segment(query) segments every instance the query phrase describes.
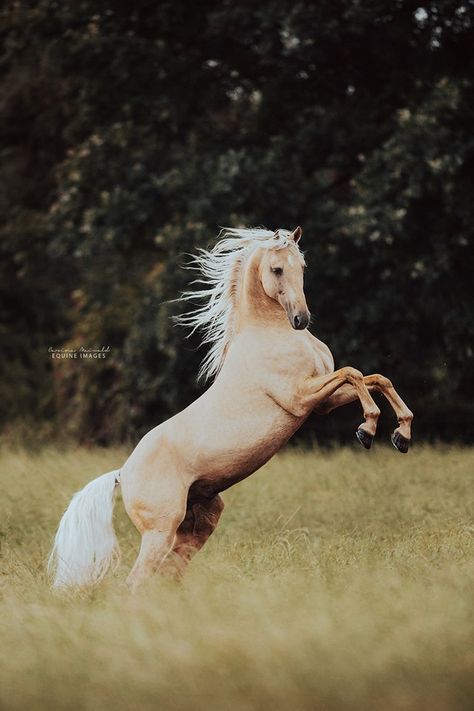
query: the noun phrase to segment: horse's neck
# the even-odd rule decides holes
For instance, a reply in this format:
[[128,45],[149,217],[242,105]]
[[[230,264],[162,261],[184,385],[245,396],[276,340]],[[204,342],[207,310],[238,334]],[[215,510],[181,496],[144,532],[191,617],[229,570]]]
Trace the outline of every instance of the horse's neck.
[[237,300],[236,298],[234,321],[234,332],[237,333],[250,326],[259,326],[270,325],[286,330],[291,330],[286,314],[280,305],[266,294],[262,285],[259,271],[261,255],[257,249],[243,265],[243,271]]

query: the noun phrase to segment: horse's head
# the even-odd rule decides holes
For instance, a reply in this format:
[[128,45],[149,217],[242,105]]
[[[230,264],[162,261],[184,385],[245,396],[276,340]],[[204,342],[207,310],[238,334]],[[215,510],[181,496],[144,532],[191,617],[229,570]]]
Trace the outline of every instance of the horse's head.
[[[266,249],[260,264],[260,272],[263,289],[269,297],[279,303],[286,313],[292,327],[298,330],[303,330],[308,326],[310,318],[303,287],[304,259],[298,247],[298,243],[302,234],[302,229],[298,226],[289,238],[289,243],[285,246],[277,245],[273,248]],[[278,231],[275,235],[276,240],[280,241]]]

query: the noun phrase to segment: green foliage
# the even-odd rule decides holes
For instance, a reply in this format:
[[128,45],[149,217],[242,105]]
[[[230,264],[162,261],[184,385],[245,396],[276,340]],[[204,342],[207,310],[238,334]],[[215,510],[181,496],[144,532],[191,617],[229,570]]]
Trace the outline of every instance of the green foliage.
[[[2,16],[2,110],[0,264],[3,423],[19,418],[58,418],[62,428],[82,440],[103,442],[133,438],[189,402],[199,391],[194,379],[202,352],[169,322],[173,300],[188,280],[181,266],[186,252],[212,242],[219,225],[303,226],[309,269],[307,291],[317,334],[329,343],[339,365],[352,364],[367,373],[382,371],[395,381],[417,415],[417,432],[430,437],[468,438],[473,412],[472,255],[473,93],[471,3],[440,1],[425,7],[407,1],[370,3],[265,1],[258,3],[121,2],[117,3],[37,0],[30,3],[8,2]],[[92,363],[51,362],[48,346],[111,346],[110,358]],[[345,433],[353,415],[350,409],[321,423],[327,435]]]

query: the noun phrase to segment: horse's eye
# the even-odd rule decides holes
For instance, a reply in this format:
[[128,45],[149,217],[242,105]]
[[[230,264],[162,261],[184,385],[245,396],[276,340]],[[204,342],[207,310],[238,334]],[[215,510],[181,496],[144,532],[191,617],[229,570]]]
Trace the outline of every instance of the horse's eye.
[[276,267],[271,269],[271,271],[277,276],[281,276],[283,272],[283,269],[280,267]]

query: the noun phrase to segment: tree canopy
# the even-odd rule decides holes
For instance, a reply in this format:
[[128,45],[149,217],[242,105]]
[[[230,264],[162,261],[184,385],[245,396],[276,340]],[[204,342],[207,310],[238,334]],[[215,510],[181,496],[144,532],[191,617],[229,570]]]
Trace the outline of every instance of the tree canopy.
[[[351,364],[366,373],[381,372],[392,378],[416,414],[415,433],[429,438],[468,439],[474,414],[474,305],[472,244],[474,179],[473,2],[441,0],[422,5],[402,0],[293,2],[282,0],[199,2],[15,0],[4,5],[1,24],[0,341],[2,347],[1,424],[21,419],[56,423],[82,441],[106,442],[134,438],[190,402],[201,390],[195,379],[202,352],[168,318],[177,308],[171,302],[190,278],[181,267],[186,253],[213,242],[220,226],[304,227],[303,245],[309,267],[306,288],[316,334],[330,345],[338,365]],[[48,347],[111,346],[108,358],[86,362],[52,361]],[[316,427],[330,435],[340,435],[354,411],[333,415]]]

